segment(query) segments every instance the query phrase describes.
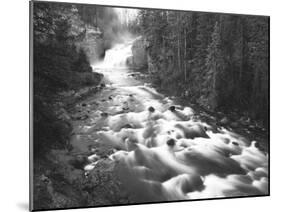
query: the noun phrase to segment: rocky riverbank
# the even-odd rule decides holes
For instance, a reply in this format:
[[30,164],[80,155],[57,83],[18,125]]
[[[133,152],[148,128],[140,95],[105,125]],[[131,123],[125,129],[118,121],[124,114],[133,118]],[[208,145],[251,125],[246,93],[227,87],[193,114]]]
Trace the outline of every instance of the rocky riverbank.
[[[50,150],[44,156],[35,158],[34,165],[34,208],[41,209],[92,206],[97,206],[113,204],[124,204],[129,203],[128,197],[122,193],[120,188],[121,184],[118,179],[115,173],[116,165],[107,157],[114,152],[112,148],[99,148],[98,144],[94,143],[91,147],[81,151],[72,145],[71,141],[78,135],[77,129],[78,125],[85,125],[85,122],[89,121],[90,113],[95,111],[95,107],[99,104],[97,101],[86,102],[88,98],[98,93],[106,86],[101,82],[98,86],[87,87],[76,91],[72,90],[59,93],[56,98],[56,102],[54,105],[56,115],[60,121],[60,126],[64,128],[64,132],[67,139],[67,144],[62,146],[54,147]],[[93,172],[85,172],[84,167],[94,159],[88,157],[95,154],[99,161]]]

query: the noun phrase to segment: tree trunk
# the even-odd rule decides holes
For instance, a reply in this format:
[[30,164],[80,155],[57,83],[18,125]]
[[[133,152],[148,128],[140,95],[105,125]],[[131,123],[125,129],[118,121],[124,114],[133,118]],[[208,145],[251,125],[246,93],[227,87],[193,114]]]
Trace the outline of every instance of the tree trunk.
[[180,52],[180,23],[179,25],[180,20],[179,13],[177,16],[178,30],[178,71],[181,72],[181,67]]
[[187,33],[186,32],[186,27],[184,30],[184,71],[185,83],[187,79],[187,78],[186,61],[187,57],[186,59],[186,52],[187,48],[185,47],[187,47],[186,42],[186,37]]

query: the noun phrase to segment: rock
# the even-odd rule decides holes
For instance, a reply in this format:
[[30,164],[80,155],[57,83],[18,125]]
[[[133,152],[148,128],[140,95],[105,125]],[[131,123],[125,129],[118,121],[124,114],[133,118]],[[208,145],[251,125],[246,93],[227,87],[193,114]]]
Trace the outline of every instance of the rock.
[[49,182],[49,178],[43,174],[42,174],[40,178],[40,180],[44,182],[44,183],[48,183]]
[[251,129],[255,129],[255,126],[254,125],[250,125],[249,128]]
[[89,156],[88,155],[88,160],[91,162],[95,162],[100,159],[100,156],[96,155],[98,154],[94,154]]
[[75,92],[74,97],[79,98],[81,97],[79,93],[76,93]]
[[103,88],[105,87],[105,83],[101,83],[100,85],[102,89]]
[[[134,65],[133,60],[133,56],[131,56],[127,58],[126,61],[126,65],[130,67],[133,67]],[[129,76],[131,76],[130,74]]]
[[239,120],[239,123],[245,126],[249,125],[250,123],[250,118],[245,117],[241,117]]
[[229,119],[226,117],[225,117],[221,119],[220,122],[222,124],[228,124],[229,123]]
[[83,170],[85,165],[89,162],[88,161],[87,157],[81,156],[80,155],[74,158],[69,160],[69,164],[73,166],[73,167],[77,169],[81,169]]
[[230,125],[230,126],[235,128],[239,126],[238,122],[232,122]]
[[176,107],[174,106],[170,106],[169,109],[172,113],[173,112],[176,110]]
[[102,115],[100,116],[104,118],[108,117],[108,113],[104,112],[103,112],[99,115]]
[[226,138],[222,141],[226,144],[229,144],[230,143],[230,139],[228,138]]
[[140,37],[134,41],[134,42],[132,46],[132,54],[133,54],[132,58],[128,58],[127,62],[129,66],[132,64],[133,68],[139,69],[143,69],[143,68],[147,67],[147,53],[145,47],[145,42],[144,38]]
[[155,111],[154,107],[150,106],[148,109],[149,112],[154,112]]
[[175,140],[174,139],[170,139],[166,142],[167,144],[167,145],[172,147],[173,146],[175,145]]
[[90,117],[86,114],[85,114],[81,116],[79,116],[75,119],[80,120],[85,120]]
[[127,125],[122,126],[122,128],[134,128],[134,126],[130,124],[125,124]]
[[207,135],[203,126],[199,124],[191,124],[193,125],[178,123],[174,125],[174,127],[180,130],[184,133],[185,138],[192,139],[199,137],[204,138],[209,138],[209,136]]
[[104,57],[105,49],[104,41],[102,37],[102,32],[101,34],[100,30],[94,29],[88,25],[85,27],[87,28],[84,39],[76,43],[77,49],[78,49],[82,48],[86,54],[89,59],[90,64],[91,63],[94,63],[98,61],[102,58]]
[[233,141],[232,140],[232,144],[236,146],[240,146],[239,145],[237,142]]
[[128,103],[129,102],[123,102],[123,105],[122,110],[124,111],[128,111],[130,109]]
[[256,148],[260,148],[260,144],[257,142],[255,142],[254,145]]
[[88,172],[92,171],[95,167],[97,165],[98,161],[94,162],[85,166],[84,169],[84,171]]

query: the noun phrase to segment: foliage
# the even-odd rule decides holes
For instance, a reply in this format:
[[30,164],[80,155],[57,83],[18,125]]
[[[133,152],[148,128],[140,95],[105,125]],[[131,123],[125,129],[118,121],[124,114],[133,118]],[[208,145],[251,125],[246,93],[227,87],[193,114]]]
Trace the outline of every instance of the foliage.
[[160,87],[175,91],[174,94],[186,96],[191,101],[196,102],[209,109],[230,111],[235,109],[248,114],[253,118],[259,119],[263,121],[266,127],[268,123],[268,66],[269,62],[268,53],[268,17],[256,16],[248,16],[191,12],[168,11],[154,10],[141,10],[137,19],[138,26],[134,26],[134,29],[139,31],[146,40],[148,56],[148,67],[149,71],[155,78]]
[[100,75],[93,73],[86,54],[82,48],[78,49],[75,44],[85,36],[86,25],[80,18],[78,9],[74,5],[68,4],[41,2],[34,2],[33,17],[33,39],[33,62],[33,72],[34,82],[33,86],[34,96],[34,156],[41,156],[51,147],[61,148],[67,146],[68,136],[71,130],[69,124],[58,119],[55,113],[54,104],[57,93],[66,90],[76,90],[82,87],[97,85],[101,79]]

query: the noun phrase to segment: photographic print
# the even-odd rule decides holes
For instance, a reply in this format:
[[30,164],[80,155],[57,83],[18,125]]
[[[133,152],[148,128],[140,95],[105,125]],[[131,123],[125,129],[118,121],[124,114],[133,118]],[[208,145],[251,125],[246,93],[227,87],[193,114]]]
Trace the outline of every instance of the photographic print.
[[110,206],[246,197],[269,196],[269,17],[265,16],[142,8],[54,2],[30,1],[30,204],[31,210],[42,210]]

